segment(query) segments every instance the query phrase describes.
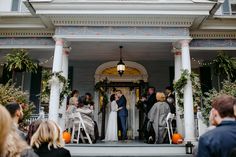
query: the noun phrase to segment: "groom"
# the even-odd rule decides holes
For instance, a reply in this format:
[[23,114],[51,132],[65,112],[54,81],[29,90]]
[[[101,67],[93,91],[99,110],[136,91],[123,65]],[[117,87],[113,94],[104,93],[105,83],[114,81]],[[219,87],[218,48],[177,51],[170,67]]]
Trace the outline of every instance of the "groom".
[[126,130],[127,130],[126,126],[126,122],[128,114],[128,109],[127,111],[126,104],[127,102],[125,97],[122,93],[121,90],[117,90],[116,93],[116,94],[118,98],[117,103],[119,108],[121,107],[122,109],[118,111],[118,117],[121,123],[122,135],[122,140],[126,140],[127,139],[127,135]]

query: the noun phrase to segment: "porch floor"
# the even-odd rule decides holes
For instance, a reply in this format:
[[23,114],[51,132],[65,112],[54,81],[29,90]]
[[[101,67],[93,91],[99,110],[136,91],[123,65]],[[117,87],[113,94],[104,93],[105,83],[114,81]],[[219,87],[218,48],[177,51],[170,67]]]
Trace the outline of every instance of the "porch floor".
[[179,145],[171,144],[146,144],[141,141],[127,140],[128,141],[109,142],[105,142],[99,141],[98,143],[94,144],[67,144],[66,147],[70,151],[72,156],[75,157],[94,157],[96,156],[101,157],[99,156],[108,157],[160,157],[191,157],[191,155],[186,155],[185,151],[185,147],[184,144],[177,144]]

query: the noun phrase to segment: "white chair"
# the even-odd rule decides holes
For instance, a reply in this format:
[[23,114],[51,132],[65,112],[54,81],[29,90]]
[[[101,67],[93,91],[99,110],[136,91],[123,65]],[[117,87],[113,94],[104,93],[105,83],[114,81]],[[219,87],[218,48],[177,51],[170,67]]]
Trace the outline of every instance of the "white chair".
[[167,117],[166,118],[166,127],[168,134],[168,136],[170,144],[172,144],[172,137],[173,133],[172,120],[174,119],[175,115],[176,114],[168,113]]
[[[74,114],[74,120],[73,124],[72,137],[71,143],[76,142],[78,145],[80,136],[82,138],[80,139],[84,142],[82,143],[85,143],[85,139],[87,139],[90,145],[91,143],[92,145],[92,141],[88,133],[83,120],[81,114],[78,112]],[[84,137],[82,131],[81,133],[81,129],[83,129],[86,135],[86,137]],[[75,136],[75,131],[78,130],[78,132],[77,137],[73,137]]]

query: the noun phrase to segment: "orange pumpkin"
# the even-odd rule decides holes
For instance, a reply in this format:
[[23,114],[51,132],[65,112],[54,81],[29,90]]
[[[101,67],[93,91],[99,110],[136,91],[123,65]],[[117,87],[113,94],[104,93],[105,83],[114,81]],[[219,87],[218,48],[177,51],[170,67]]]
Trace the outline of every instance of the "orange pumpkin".
[[183,142],[183,139],[181,134],[175,133],[172,135],[172,143],[177,144],[179,144]]
[[71,139],[71,134],[69,132],[65,131],[64,133],[63,131],[63,138],[65,142],[66,143],[70,143]]

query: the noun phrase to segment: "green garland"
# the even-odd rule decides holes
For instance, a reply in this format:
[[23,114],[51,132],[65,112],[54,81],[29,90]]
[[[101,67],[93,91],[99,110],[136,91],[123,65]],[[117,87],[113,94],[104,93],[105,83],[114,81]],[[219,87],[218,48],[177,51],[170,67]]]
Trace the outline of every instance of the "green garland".
[[49,91],[49,92],[46,93],[46,96],[47,94],[49,98],[50,91],[50,80],[54,77],[53,76],[57,77],[61,85],[62,83],[63,85],[60,91],[60,105],[62,105],[63,100],[64,102],[65,97],[70,95],[71,94],[71,90],[70,89],[68,80],[63,76],[60,74],[63,72],[56,72],[49,74],[47,80],[46,84],[47,84],[46,86],[46,90],[44,91]]
[[96,92],[97,90],[101,95],[103,97],[103,101],[101,105],[99,115],[102,111],[102,109],[106,108],[106,104],[107,105],[109,101],[108,102],[108,97],[106,93],[107,91],[108,80],[106,78],[105,80],[97,82],[94,87]]
[[184,87],[187,83],[187,79],[188,81],[189,77],[192,82],[193,96],[193,103],[194,107],[198,107],[201,103],[202,94],[201,90],[201,86],[200,82],[199,77],[198,75],[192,72],[191,75],[188,70],[182,70],[181,76],[178,81],[174,82],[174,87],[177,97],[177,101],[179,106],[182,112],[184,109],[184,104],[183,100],[184,94]]

